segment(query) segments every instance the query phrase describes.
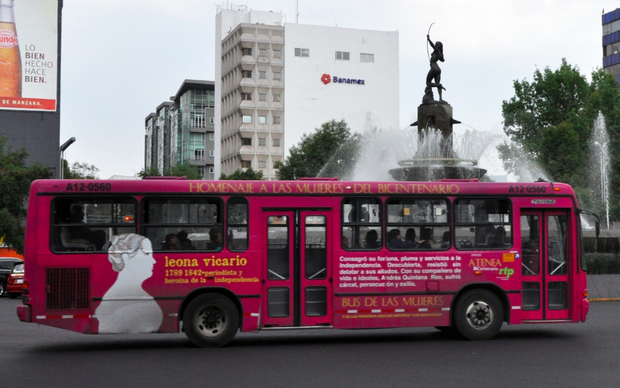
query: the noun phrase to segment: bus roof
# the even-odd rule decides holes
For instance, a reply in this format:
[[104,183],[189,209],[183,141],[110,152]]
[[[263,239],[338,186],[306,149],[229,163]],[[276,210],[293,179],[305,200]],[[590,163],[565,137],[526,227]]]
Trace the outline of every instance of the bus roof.
[[40,180],[32,182],[31,194],[83,194],[130,193],[134,194],[147,193],[174,193],[232,195],[259,195],[263,194],[286,195],[409,195],[413,194],[449,196],[454,195],[502,195],[506,196],[531,195],[569,195],[574,197],[574,191],[568,184],[547,182],[515,183],[478,182],[470,180],[449,180],[430,182],[368,182],[325,180],[269,181],[225,181],[159,179],[155,180]]

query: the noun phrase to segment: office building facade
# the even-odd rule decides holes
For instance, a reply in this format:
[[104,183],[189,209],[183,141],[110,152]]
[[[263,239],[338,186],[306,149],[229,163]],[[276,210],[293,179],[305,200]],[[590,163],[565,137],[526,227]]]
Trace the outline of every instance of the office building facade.
[[614,75],[617,81],[620,83],[620,9],[615,10],[602,15],[602,27],[603,65],[604,72]]
[[248,10],[243,6],[227,6],[221,5],[216,16],[216,80],[221,83],[221,88],[216,88],[215,130],[216,142],[215,155],[222,173],[229,174],[239,169],[251,168],[261,171],[266,179],[275,179],[276,171],[273,164],[285,158],[286,150],[299,143],[303,135],[312,133],[324,123],[333,120],[345,120],[353,131],[362,133],[370,129],[391,129],[399,127],[399,72],[398,33],[285,23],[281,13]]
[[145,119],[145,170],[156,167],[160,173],[166,172],[178,164],[188,163],[197,168],[200,175],[205,179],[216,179],[214,168],[214,146],[215,142],[214,129],[215,83],[211,81],[193,80],[185,80],[172,100],[160,104],[154,113],[149,114]]

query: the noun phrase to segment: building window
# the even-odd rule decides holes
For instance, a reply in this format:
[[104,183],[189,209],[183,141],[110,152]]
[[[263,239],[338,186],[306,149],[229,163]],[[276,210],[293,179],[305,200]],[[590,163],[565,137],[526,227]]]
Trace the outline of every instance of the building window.
[[265,161],[259,161],[258,163],[258,167],[264,169],[268,168],[267,167],[267,162]]
[[252,99],[252,95],[249,93],[242,93],[241,96],[242,96],[242,100],[245,101],[251,101]]
[[309,57],[309,49],[301,48],[295,48],[295,56],[298,57]]
[[273,57],[276,58],[281,58],[281,51],[279,50],[273,50]]
[[209,170],[209,174],[214,174],[214,167],[210,166],[212,167],[209,167],[208,172]]
[[243,115],[242,118],[242,122],[245,123],[252,123],[252,116],[248,115]]
[[259,101],[266,101],[266,94],[264,93],[259,93]]
[[259,138],[259,146],[266,146],[266,138]]
[[204,159],[204,149],[197,149],[195,150],[194,151],[194,160],[199,161],[205,160]]
[[360,56],[360,62],[374,62],[374,54],[365,53],[361,53]]
[[267,49],[259,49],[259,56],[263,57],[267,57]]
[[280,124],[281,122],[281,118],[278,116],[274,116],[273,119],[273,124]]
[[266,116],[262,115],[260,116],[258,116],[258,123],[261,124],[266,124]]
[[197,166],[198,173],[204,180],[205,176],[205,167],[203,166]]
[[241,167],[244,168],[251,168],[251,161],[241,161]]
[[209,120],[210,124],[212,124],[213,126],[214,122],[214,117],[210,117]]
[[281,72],[274,72],[273,75],[273,79],[276,80],[281,80]]
[[209,150],[209,157],[214,157],[214,150]]
[[243,56],[250,55],[251,57],[252,53],[252,49],[250,48],[242,48],[242,54]]
[[252,76],[252,71],[250,70],[251,71],[245,70],[243,70],[242,73],[242,77],[245,78],[251,78]]
[[276,147],[280,147],[280,139],[273,139],[273,146]]
[[350,58],[350,53],[348,52],[336,51],[335,54],[335,59],[338,60],[349,60]]
[[251,146],[252,144],[252,139],[250,138],[242,138],[242,145],[245,146]]
[[281,94],[273,94],[273,102],[280,102],[281,100]]
[[210,141],[214,141],[214,133],[209,133],[209,139]]

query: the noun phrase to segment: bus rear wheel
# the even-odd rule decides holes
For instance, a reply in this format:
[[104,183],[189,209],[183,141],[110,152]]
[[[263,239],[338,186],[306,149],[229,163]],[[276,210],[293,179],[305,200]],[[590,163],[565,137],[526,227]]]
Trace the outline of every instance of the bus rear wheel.
[[217,347],[224,346],[233,339],[239,328],[239,313],[234,303],[228,298],[222,295],[216,294],[204,294],[194,299],[188,306],[183,315],[183,328],[188,338],[196,345],[202,347]]
[[493,338],[499,331],[503,323],[504,316],[502,304],[497,296],[488,290],[482,289],[475,289],[467,292],[458,300],[455,312],[454,321],[456,328],[461,335],[467,339],[472,340],[487,340]]

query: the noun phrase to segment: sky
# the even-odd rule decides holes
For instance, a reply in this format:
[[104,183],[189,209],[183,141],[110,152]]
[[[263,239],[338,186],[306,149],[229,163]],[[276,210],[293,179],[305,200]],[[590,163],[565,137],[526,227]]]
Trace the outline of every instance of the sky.
[[[502,133],[502,102],[514,96],[513,81],[531,80],[536,69],[558,69],[563,57],[590,79],[591,72],[602,66],[601,14],[619,8],[620,2],[608,0],[444,0],[429,1],[409,0],[246,0],[235,3],[255,10],[282,12],[286,23],[295,23],[298,9],[298,23],[304,24],[385,31],[399,31],[400,51],[399,123],[403,129],[416,120],[417,106],[421,103],[428,66],[426,36],[431,24],[431,40],[443,42],[445,62],[441,64],[444,99],[452,105],[454,118],[463,122],[455,131],[471,128],[481,131]],[[61,87],[60,111],[61,115],[60,143],[74,136],[78,140],[65,151],[65,158],[71,163],[78,161],[96,166],[100,178],[106,179],[114,175],[133,176],[144,168],[144,152],[145,118],[161,104],[175,94],[185,79],[214,80],[215,16],[219,3],[200,0],[65,0],[62,15]]]

